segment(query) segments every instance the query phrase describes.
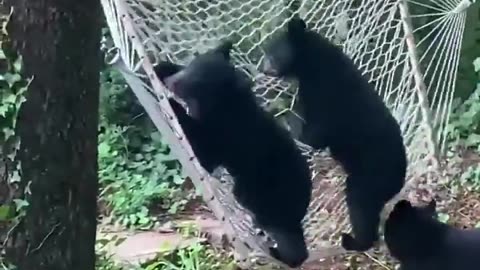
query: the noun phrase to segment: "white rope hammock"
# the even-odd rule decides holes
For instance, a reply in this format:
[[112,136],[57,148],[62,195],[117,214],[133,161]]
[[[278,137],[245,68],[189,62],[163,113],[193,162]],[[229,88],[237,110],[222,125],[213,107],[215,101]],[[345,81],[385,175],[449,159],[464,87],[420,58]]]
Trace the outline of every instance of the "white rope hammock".
[[[166,98],[166,90],[153,71],[153,65],[160,60],[169,60],[182,64],[188,63],[196,52],[203,52],[213,47],[223,38],[233,38],[236,42],[233,54],[234,64],[255,79],[255,92],[265,105],[295,133],[295,124],[302,120],[295,108],[296,89],[286,82],[258,73],[257,66],[262,59],[261,44],[297,13],[313,28],[344,48],[381,95],[401,125],[409,158],[408,180],[429,179],[429,173],[438,169],[438,156],[445,148],[447,119],[451,108],[467,9],[472,2],[467,0],[323,0],[300,0],[294,1],[255,0],[101,0],[114,43],[110,52],[116,53],[111,63],[118,67],[152,120],[164,137],[213,212],[224,224],[239,261],[248,266],[251,258],[267,258],[265,238],[257,235],[244,211],[235,201],[230,191],[231,179],[222,171],[221,181],[209,177],[193,157],[193,153]],[[298,144],[312,163],[314,188],[310,210],[305,219],[305,230],[312,260],[343,252],[338,245],[339,233],[349,229],[348,219],[343,201],[343,173],[335,162],[325,153],[313,152],[309,146]]]

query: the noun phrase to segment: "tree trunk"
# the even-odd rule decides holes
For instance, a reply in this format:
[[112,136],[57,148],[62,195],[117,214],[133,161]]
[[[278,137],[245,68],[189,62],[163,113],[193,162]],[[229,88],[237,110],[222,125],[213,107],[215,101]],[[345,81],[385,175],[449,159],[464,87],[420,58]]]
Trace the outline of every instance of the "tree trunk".
[[32,192],[28,197],[29,205],[26,216],[15,235],[13,243],[7,250],[8,257],[21,269],[30,270],[55,270],[78,269],[85,270],[94,269],[95,262],[96,206],[98,184],[97,171],[97,140],[99,73],[101,58],[99,49],[101,33],[100,29],[101,12],[99,0],[5,0],[6,4],[12,6],[14,10],[8,29],[15,47],[23,57],[26,76],[33,76],[34,80],[30,86],[26,98],[26,102],[22,105],[17,126],[17,134],[21,140],[21,147],[18,157],[22,167],[21,172],[22,184]]

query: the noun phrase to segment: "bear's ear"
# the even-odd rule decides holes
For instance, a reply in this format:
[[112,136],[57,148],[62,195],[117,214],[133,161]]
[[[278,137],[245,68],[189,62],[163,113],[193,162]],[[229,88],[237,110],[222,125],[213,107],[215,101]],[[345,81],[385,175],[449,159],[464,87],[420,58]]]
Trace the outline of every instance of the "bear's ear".
[[407,200],[401,200],[396,204],[395,209],[395,210],[400,211],[402,211],[412,208],[412,207],[411,203]]
[[229,60],[230,58],[230,51],[232,50],[233,46],[233,42],[230,40],[224,40],[226,41],[222,41],[220,45],[219,45],[213,50],[217,53],[220,53],[225,59]]
[[287,26],[288,32],[291,35],[296,35],[300,34],[304,32],[306,28],[306,24],[304,20],[297,16],[295,16],[289,21]]
[[426,209],[431,213],[437,212],[436,211],[436,200],[432,198],[430,202],[429,201],[428,205],[425,206],[425,210]]

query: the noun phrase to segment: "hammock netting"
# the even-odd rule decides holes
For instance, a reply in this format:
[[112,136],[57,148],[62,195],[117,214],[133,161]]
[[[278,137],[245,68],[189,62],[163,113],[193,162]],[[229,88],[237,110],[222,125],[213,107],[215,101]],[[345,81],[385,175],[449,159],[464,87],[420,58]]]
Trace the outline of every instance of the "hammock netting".
[[[257,68],[263,56],[262,45],[276,31],[284,27],[289,18],[297,14],[312,28],[343,48],[383,98],[401,125],[409,160],[407,189],[422,179],[435,184],[434,172],[438,171],[438,156],[445,148],[447,119],[451,108],[467,9],[471,3],[467,0],[294,0],[285,1],[257,0],[101,0],[113,42],[108,51],[115,55],[110,62],[119,69],[154,123],[164,137],[214,214],[222,220],[239,261],[249,265],[251,258],[272,260],[265,251],[270,242],[252,226],[250,217],[235,200],[230,191],[233,182],[225,170],[217,170],[214,177],[207,174],[198,163],[167,100],[169,93],[153,72],[153,66],[161,60],[167,60],[186,65],[197,54],[212,48],[225,38],[235,40],[233,59],[235,65],[251,77],[255,84],[254,90],[261,104],[297,137],[302,117],[297,109],[295,85],[260,73]],[[345,176],[340,167],[326,152],[314,152],[309,146],[298,143],[311,164],[314,187],[310,209],[304,221],[305,232],[312,260],[343,252],[338,244],[340,233],[349,230],[348,218],[344,202],[343,183]]]

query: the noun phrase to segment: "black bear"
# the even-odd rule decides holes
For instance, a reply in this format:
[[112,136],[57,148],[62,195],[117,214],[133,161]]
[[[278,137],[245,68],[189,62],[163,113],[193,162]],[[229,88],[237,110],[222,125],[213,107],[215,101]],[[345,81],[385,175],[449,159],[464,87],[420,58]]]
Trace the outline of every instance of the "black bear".
[[289,21],[286,30],[278,34],[265,48],[265,58],[262,64],[261,71],[268,75],[299,80],[299,103],[303,107],[304,125],[301,140],[317,149],[329,148],[334,158],[341,163],[348,175],[346,182],[346,200],[354,237],[347,233],[342,234],[342,245],[346,250],[365,251],[372,247],[378,239],[378,230],[381,212],[387,202],[400,192],[404,185],[407,165],[407,158],[400,127],[382,100],[355,66],[352,60],[337,47],[320,35],[306,28],[306,23],[301,19],[296,17]]
[[[199,162],[205,170],[211,173],[220,165],[220,161],[216,152],[216,148],[214,142],[210,140],[211,135],[211,131],[206,129],[196,120],[189,116],[184,108],[176,101],[170,97],[169,102],[186,136],[189,141],[193,151],[195,154]],[[156,65],[154,68],[155,73],[162,82],[168,77],[178,72],[185,67],[168,61],[163,61]]]
[[405,200],[401,200],[395,206],[393,210],[390,214],[385,224],[385,242],[392,256],[400,261],[401,270],[465,270],[478,269],[480,262],[480,229],[466,229],[466,230],[455,228],[441,222],[436,219],[436,203],[433,199],[428,205],[421,207],[412,206],[410,202]]
[[214,49],[196,56],[191,63],[174,74],[164,79],[167,88],[184,101],[191,111],[190,115],[203,129],[209,131],[209,145],[214,148],[221,165],[225,167],[234,179],[233,193],[238,202],[252,213],[255,224],[269,234],[278,244],[271,248],[271,255],[293,268],[302,264],[308,256],[302,225],[310,200],[312,186],[309,167],[305,157],[300,152],[287,130],[278,125],[274,118],[259,106],[252,91],[253,82],[235,68],[230,59],[231,42],[226,41]]

